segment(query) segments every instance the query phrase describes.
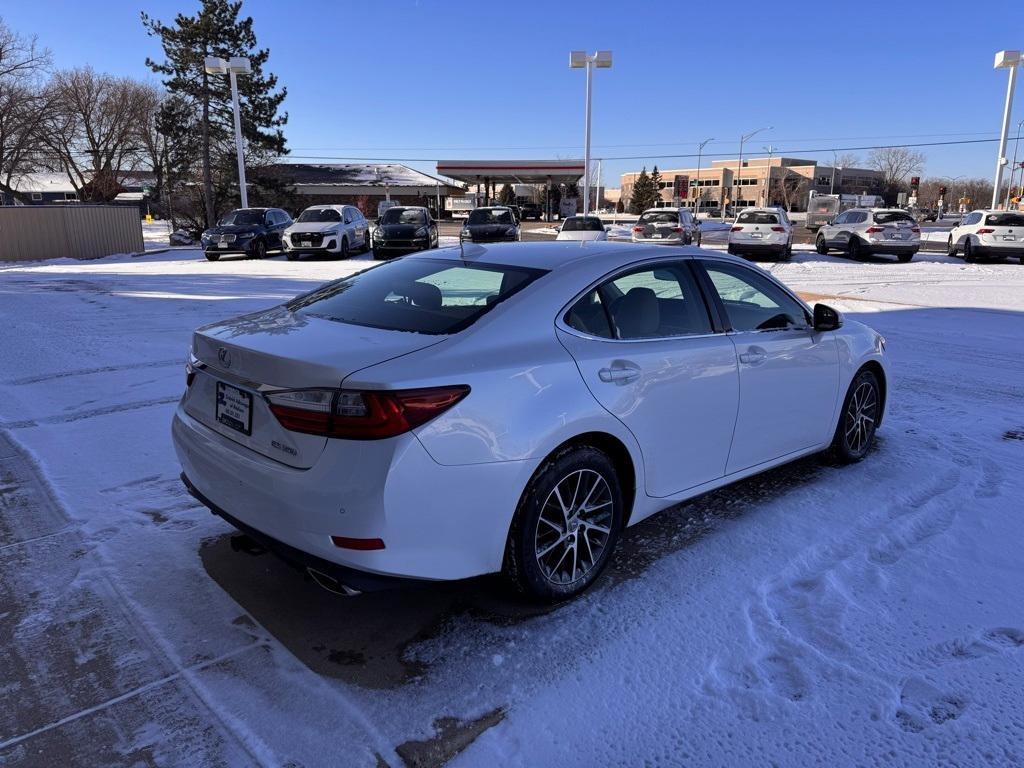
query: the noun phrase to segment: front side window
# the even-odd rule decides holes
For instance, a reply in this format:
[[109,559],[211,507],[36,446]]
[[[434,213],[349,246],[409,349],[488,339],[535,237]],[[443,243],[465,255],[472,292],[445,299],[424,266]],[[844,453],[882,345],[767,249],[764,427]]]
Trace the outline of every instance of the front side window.
[[768,331],[807,326],[809,320],[805,309],[785,291],[766,277],[746,268],[725,263],[701,261],[724,306],[731,326],[735,331]]
[[490,264],[466,264],[440,259],[403,259],[385,264],[323,286],[288,303],[288,309],[301,315],[309,315],[334,321],[383,329],[430,334],[455,334],[468,327],[489,310],[524,288],[546,272],[525,267]]
[[711,332],[712,328],[705,304],[686,264],[678,263],[648,265],[609,280],[599,288],[601,300],[609,315],[614,336],[623,340],[673,337]]

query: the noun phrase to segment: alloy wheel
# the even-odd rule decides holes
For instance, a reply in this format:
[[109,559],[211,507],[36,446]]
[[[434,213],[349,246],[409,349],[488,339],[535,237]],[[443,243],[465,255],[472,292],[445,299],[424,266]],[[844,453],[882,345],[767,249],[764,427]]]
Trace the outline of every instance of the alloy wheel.
[[561,586],[572,584],[585,576],[598,564],[610,539],[613,516],[613,496],[607,480],[599,473],[590,469],[581,469],[570,473],[558,482],[548,496],[541,508],[535,533],[535,556],[541,572],[550,583]]
[[854,392],[848,404],[845,417],[844,431],[846,443],[850,451],[855,454],[861,454],[868,446],[875,429],[878,405],[878,394],[873,381],[862,381]]

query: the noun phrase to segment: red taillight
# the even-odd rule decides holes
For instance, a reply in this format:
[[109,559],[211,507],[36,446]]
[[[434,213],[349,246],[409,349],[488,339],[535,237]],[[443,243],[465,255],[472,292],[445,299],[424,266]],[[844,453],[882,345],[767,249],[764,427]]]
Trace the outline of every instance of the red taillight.
[[331,541],[336,547],[340,548],[363,551],[369,551],[385,549],[385,545],[382,539],[378,538],[355,538],[339,536],[331,536]]
[[672,230],[675,233],[681,233],[684,231],[682,227],[673,227]]
[[743,226],[733,226],[731,229],[732,232],[738,232],[743,230]]
[[872,226],[873,227],[869,227],[864,231],[868,234],[872,234],[884,232],[884,228],[880,227],[876,227]]
[[470,391],[468,386],[444,387],[393,391],[377,390],[360,391],[338,390],[291,390],[267,394],[270,409],[284,428],[296,432],[337,438],[370,440],[392,437],[414,429],[439,415],[465,397]]
[[635,233],[642,233],[644,228],[642,227],[637,226],[632,228],[632,232]]
[[920,228],[918,227],[912,227],[911,230],[912,233],[920,234]]
[[976,234],[989,234],[994,233],[995,230],[990,228],[980,228],[977,232]]
[[785,232],[784,228],[780,226],[774,226],[770,229],[774,232]]

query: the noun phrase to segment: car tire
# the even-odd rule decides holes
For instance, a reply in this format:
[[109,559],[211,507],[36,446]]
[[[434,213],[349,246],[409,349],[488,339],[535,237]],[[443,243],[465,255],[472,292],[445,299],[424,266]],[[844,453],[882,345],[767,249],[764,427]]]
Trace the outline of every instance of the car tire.
[[827,255],[828,251],[828,247],[826,242],[823,236],[819,234],[816,239],[815,246],[816,253],[820,255]]
[[826,453],[829,460],[842,464],[854,463],[863,459],[873,445],[882,404],[880,383],[875,373],[867,369],[862,369],[854,378],[845,397],[839,420],[832,443]]
[[781,254],[781,259],[784,261],[789,261],[792,256],[792,243],[788,242]]
[[600,575],[612,557],[624,519],[624,508],[622,492],[613,462],[604,452],[590,446],[570,446],[549,457],[536,472],[521,497],[508,536],[502,573],[516,592],[532,601],[551,604],[572,598],[587,589]]
[[965,262],[974,262],[976,258],[973,252],[973,248],[969,237],[967,237],[964,242],[963,249],[963,258]]
[[908,263],[912,261],[914,253],[905,253],[903,254],[898,254],[897,258],[900,263]]
[[208,252],[204,252],[205,256],[208,261],[215,262],[220,259],[220,254]]
[[266,257],[267,253],[265,241],[259,239],[254,242],[250,254],[252,259],[262,259]]
[[341,242],[340,249],[338,254],[338,258],[343,260],[349,258],[349,250],[347,237],[342,237]]
[[955,257],[957,255],[958,249],[953,240],[951,235],[947,243],[947,256],[951,257]]
[[863,257],[863,249],[859,239],[856,235],[852,235],[849,239],[847,246],[847,254],[850,259],[860,261]]
[[286,252],[286,260],[291,261],[295,261],[299,260],[300,256],[297,252]]

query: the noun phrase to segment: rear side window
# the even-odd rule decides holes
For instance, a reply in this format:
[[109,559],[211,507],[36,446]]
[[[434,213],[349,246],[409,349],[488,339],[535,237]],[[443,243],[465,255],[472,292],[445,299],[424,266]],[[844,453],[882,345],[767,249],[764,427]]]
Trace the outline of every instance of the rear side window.
[[578,301],[567,313],[565,319],[566,324],[570,327],[587,334],[604,338],[612,338],[613,334],[606,310],[601,299],[599,292],[595,289]]
[[288,309],[302,315],[309,315],[334,321],[383,329],[430,334],[452,334],[467,328],[490,309],[524,288],[546,272],[525,267],[488,264],[468,264],[438,259],[405,259],[385,264],[328,284],[312,292],[296,298],[287,304]]
[[874,223],[879,224],[892,224],[905,221],[905,222],[916,223],[913,217],[906,212],[898,211],[889,211],[885,212],[879,212],[874,214]]
[[777,224],[779,221],[777,214],[762,212],[744,212],[739,215],[737,219],[737,224]]
[[1019,227],[1024,227],[1024,214],[1012,212],[990,214],[987,215],[985,223],[991,226]]

